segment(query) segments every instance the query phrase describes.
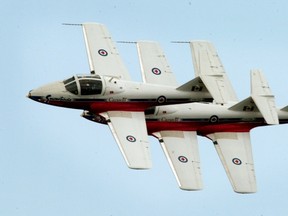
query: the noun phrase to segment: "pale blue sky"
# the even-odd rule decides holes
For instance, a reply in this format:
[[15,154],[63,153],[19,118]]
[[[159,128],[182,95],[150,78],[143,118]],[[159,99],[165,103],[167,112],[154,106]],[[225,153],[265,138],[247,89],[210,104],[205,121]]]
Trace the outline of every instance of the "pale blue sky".
[[[60,25],[64,23],[99,22],[105,24],[116,41],[156,40],[160,42],[179,82],[184,83],[194,77],[189,49],[186,44],[171,44],[170,41],[199,39],[212,41],[215,45],[233,85],[240,99],[247,97],[250,92],[249,69],[254,68],[262,68],[276,97],[277,105],[282,106],[288,105],[287,91],[288,27],[288,2],[283,0],[265,1],[256,0],[246,1],[210,1],[206,0],[196,1],[116,1],[80,0],[74,1],[62,0],[42,2],[34,0],[12,1],[0,1],[0,50],[1,87],[0,164],[0,215],[38,216],[65,215],[75,216],[106,215],[203,215],[288,215],[288,183],[288,156],[288,125],[259,128],[252,130],[252,137],[255,166],[258,184],[258,193],[251,195],[241,195],[233,192],[212,143],[204,138],[199,138],[199,143],[204,185],[204,190],[197,192],[186,192],[179,189],[158,142],[154,138],[150,139],[152,147],[153,169],[146,171],[135,171],[127,168],[108,127],[91,122],[80,117],[81,111],[53,107],[33,102],[25,97],[29,90],[49,82],[66,78],[74,74],[89,72],[81,28]],[[140,69],[134,45],[124,44],[116,44],[134,80],[140,80]]]

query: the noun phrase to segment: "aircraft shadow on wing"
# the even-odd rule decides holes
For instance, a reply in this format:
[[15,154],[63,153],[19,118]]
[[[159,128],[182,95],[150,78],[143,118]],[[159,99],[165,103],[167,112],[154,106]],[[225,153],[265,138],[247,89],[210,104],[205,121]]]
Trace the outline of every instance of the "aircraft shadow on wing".
[[28,97],[33,100],[50,105],[83,110],[82,117],[95,122],[108,125],[116,141],[128,167],[134,169],[150,169],[152,165],[148,135],[156,137],[159,141],[180,188],[184,190],[199,190],[203,188],[200,165],[197,136],[203,136],[209,138],[213,143],[233,188],[236,193],[256,193],[256,183],[250,136],[250,130],[259,126],[288,123],[288,108],[276,109],[274,97],[264,76],[260,70],[251,70],[251,95],[242,101],[238,100],[217,53],[213,45],[206,41],[189,41],[194,66],[195,78],[182,85],[178,84],[170,67],[163,51],[157,42],[149,41],[140,41],[136,43],[140,63],[143,82],[133,82],[105,25],[94,23],[80,24],[83,30],[90,69],[90,74],[73,76],[63,81],[58,81],[30,91]]

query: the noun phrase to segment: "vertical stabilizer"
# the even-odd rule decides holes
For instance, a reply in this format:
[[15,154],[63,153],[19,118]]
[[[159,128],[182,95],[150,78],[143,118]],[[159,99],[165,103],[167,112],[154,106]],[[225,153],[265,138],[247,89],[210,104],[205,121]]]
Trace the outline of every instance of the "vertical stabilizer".
[[279,124],[279,121],[277,111],[275,104],[275,98],[271,91],[271,90],[264,76],[261,71],[256,69],[257,70],[251,70],[251,96],[264,118],[268,125],[269,124]]

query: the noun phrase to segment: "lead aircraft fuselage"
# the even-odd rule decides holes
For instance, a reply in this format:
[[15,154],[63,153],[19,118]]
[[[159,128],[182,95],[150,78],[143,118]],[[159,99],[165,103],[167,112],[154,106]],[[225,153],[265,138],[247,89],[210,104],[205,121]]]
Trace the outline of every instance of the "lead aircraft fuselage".
[[209,93],[194,91],[184,91],[178,90],[174,87],[159,85],[120,80],[114,77],[93,75],[78,75],[65,80],[45,85],[29,92],[28,97],[36,101],[52,105],[85,110],[96,113],[119,110],[124,111],[143,111],[149,107],[154,106],[168,104],[173,104],[198,101],[211,101],[211,97]]

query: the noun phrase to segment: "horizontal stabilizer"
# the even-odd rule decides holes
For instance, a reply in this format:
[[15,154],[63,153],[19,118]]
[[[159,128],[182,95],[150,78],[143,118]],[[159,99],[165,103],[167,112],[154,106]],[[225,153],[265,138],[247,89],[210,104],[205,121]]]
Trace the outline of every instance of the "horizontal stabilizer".
[[209,134],[208,136],[213,142],[228,177],[235,192],[240,193],[255,193],[257,189],[256,188],[256,182],[252,152],[250,137],[250,133],[235,133],[219,133]]
[[275,103],[275,98],[271,91],[271,90],[263,74],[258,70],[252,70],[251,73],[251,96],[264,118],[268,125],[269,124],[279,124],[279,120],[277,111]]
[[114,111],[110,111],[106,113],[101,113],[101,115],[107,119],[108,124],[115,139],[129,168],[134,169],[148,169],[152,167],[152,163],[149,146],[148,140],[148,136],[146,126],[145,117],[143,112],[136,112]]
[[202,189],[202,181],[200,167],[200,159],[198,149],[197,135],[196,132],[180,131],[160,131],[160,132],[153,134],[158,138],[166,157],[173,172],[176,178],[180,188],[184,190],[198,190]]
[[161,85],[178,86],[176,79],[169,65],[165,55],[159,44],[160,43],[149,41],[139,41],[141,42],[137,42],[137,48],[141,69],[142,77],[144,82],[147,83],[157,84]]
[[238,100],[222,64],[218,55],[212,43],[205,41],[194,41],[190,42],[190,46],[192,54],[192,57],[195,75],[196,77],[200,77],[212,96],[215,102],[221,104],[226,103],[229,101],[236,101]]

